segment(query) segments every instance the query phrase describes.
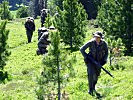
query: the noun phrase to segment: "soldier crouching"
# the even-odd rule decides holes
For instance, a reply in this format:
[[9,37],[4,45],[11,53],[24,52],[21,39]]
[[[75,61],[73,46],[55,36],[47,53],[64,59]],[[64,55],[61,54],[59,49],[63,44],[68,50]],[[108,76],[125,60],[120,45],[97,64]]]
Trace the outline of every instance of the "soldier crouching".
[[38,44],[37,55],[44,54],[48,52],[47,49],[48,44],[49,46],[50,41],[48,40],[49,32],[48,34],[48,29],[44,27],[40,28],[38,30]]

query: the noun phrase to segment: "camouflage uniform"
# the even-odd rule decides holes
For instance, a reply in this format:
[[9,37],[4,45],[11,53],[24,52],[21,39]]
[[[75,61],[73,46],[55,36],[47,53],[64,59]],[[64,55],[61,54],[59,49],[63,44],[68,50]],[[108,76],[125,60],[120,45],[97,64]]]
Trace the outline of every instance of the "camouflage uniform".
[[50,41],[48,40],[49,32],[48,34],[48,29],[47,29],[44,27],[40,28],[38,30],[38,44],[37,55],[44,54],[48,52],[47,47],[49,45]]
[[101,39],[100,43],[98,46],[95,40],[93,39],[87,42],[87,43],[82,46],[80,50],[82,54],[84,57],[85,63],[86,61],[87,69],[88,76],[89,86],[89,92],[93,92],[94,89],[95,91],[95,86],[98,80],[98,76],[100,75],[101,69],[99,68],[88,60],[87,58],[88,54],[84,51],[88,48],[89,48],[89,55],[91,56],[98,62],[102,65],[104,65],[106,63],[108,55],[108,49],[107,45],[105,41]]
[[35,27],[34,20],[32,18],[28,18],[26,22],[25,23],[26,32],[28,40],[28,43],[30,43],[32,38],[33,32],[34,30],[35,32]]

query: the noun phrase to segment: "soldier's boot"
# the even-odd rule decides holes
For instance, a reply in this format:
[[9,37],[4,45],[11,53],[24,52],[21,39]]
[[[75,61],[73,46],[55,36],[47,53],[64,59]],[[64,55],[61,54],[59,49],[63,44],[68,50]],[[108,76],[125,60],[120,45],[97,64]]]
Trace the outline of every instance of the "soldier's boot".
[[44,27],[43,23],[42,22],[41,27]]
[[92,96],[94,96],[93,92],[87,92]]
[[89,90],[88,93],[92,96],[94,96],[94,94],[93,90]]
[[30,31],[25,32],[27,33],[28,43],[30,43],[32,38],[33,33],[34,32]]
[[95,90],[92,91],[97,95],[95,96],[101,96],[100,93],[99,93]]
[[28,43],[32,42],[31,41],[31,39],[30,35],[27,35]]
[[39,55],[41,54],[41,51],[38,49],[37,48],[36,54]]
[[96,91],[94,91],[95,95],[96,95],[97,99],[99,99],[103,97],[101,94]]

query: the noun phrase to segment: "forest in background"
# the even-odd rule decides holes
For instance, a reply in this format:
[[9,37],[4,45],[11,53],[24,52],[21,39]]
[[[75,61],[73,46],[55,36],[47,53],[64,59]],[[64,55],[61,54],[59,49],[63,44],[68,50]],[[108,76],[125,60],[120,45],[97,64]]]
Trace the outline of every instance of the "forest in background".
[[[91,19],[95,19],[97,15],[97,9],[98,11],[97,5],[99,5],[97,2],[96,4],[97,0],[95,2],[95,0],[94,1],[90,0],[78,0],[83,4],[85,11],[86,9],[87,15],[88,13],[88,18]],[[22,6],[23,5],[24,5],[28,6],[33,4],[33,2],[39,1],[37,2],[42,2],[46,3],[48,0],[6,0],[8,1],[10,6],[10,10],[14,11],[15,10],[16,10]],[[1,2],[5,0],[0,0],[0,3],[3,3]],[[49,0],[51,2],[52,4],[52,0]],[[99,1],[101,0],[98,0]],[[45,5],[46,7],[46,4]]]

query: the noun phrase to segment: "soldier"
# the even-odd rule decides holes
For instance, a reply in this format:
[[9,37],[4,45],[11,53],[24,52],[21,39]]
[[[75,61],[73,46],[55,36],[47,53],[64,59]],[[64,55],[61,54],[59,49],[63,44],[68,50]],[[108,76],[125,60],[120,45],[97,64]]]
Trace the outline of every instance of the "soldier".
[[46,9],[42,9],[41,12],[41,27],[43,27],[46,19],[47,15]]
[[[86,58],[88,57],[86,56],[91,56],[92,58],[103,66],[107,61],[108,55],[108,50],[107,43],[103,40],[103,36],[102,32],[98,31],[93,34],[94,36],[94,38],[89,41],[80,48],[80,50],[84,58],[84,60],[87,66],[88,81],[89,83],[89,90],[88,92],[90,95],[94,95],[95,92],[97,96],[98,94],[100,97],[100,94],[96,92],[95,87],[96,84],[98,80],[98,76],[100,75],[101,70],[102,69],[98,67]],[[88,54],[84,51],[88,48],[89,49],[89,53]]]
[[44,27],[40,28],[38,30],[38,44],[37,55],[44,54],[48,52],[47,49],[47,45],[49,45],[50,41],[48,40],[49,32],[48,34],[48,29]]
[[33,32],[34,30],[35,32],[35,28],[34,19],[32,17],[28,17],[25,23],[26,32],[28,40],[28,43],[30,43],[32,38]]

